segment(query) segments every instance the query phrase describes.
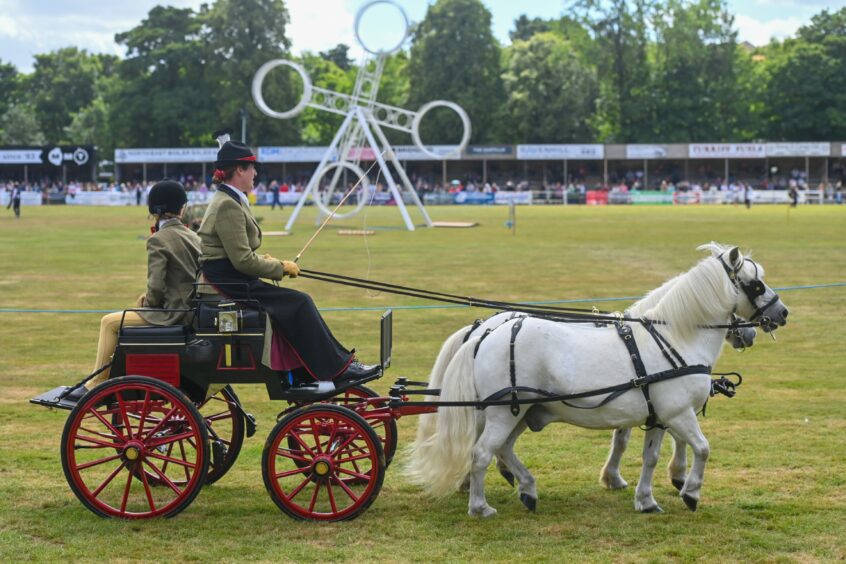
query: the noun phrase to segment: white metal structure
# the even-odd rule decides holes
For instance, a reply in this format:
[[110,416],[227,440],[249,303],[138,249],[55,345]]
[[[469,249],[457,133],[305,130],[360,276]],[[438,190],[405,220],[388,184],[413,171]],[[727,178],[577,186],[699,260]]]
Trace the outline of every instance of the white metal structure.
[[[409,133],[419,149],[433,159],[440,160],[460,155],[467,145],[471,134],[471,123],[468,115],[459,105],[449,101],[439,100],[426,103],[416,112],[376,102],[379,84],[384,67],[386,56],[399,50],[407,39],[409,30],[408,18],[402,7],[391,0],[372,0],[358,10],[355,22],[355,35],[366,54],[361,62],[352,94],[345,94],[314,86],[304,68],[297,63],[281,59],[271,60],[260,67],[253,79],[252,96],[259,110],[272,118],[283,119],[294,117],[308,107],[346,116],[310,180],[285,227],[289,231],[310,196],[322,214],[330,214],[329,204],[345,169],[364,179],[356,208],[345,214],[335,214],[337,218],[351,217],[360,211],[366,203],[371,183],[360,165],[365,148],[371,150],[409,231],[416,229],[403,202],[402,191],[406,192],[420,211],[427,226],[432,227],[432,222],[383,131],[385,127]],[[400,41],[390,49],[375,50],[368,47],[361,38],[360,26],[363,15],[371,7],[379,4],[391,5],[399,10],[405,27]],[[463,133],[460,143],[450,153],[439,154],[424,145],[419,134],[419,126],[425,114],[436,107],[446,107],[456,112],[462,121]],[[262,85],[269,72],[280,66],[286,66],[298,73],[303,83],[303,96],[292,109],[280,112],[269,107],[262,94]],[[331,171],[333,175],[325,191],[320,191],[320,184],[326,174]],[[387,163],[392,164],[398,179],[391,173]]]

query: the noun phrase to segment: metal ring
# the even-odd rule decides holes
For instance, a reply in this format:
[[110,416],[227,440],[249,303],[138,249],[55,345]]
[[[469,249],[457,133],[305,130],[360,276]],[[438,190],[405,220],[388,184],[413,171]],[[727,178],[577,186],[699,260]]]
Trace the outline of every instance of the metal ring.
[[[408,38],[410,26],[409,20],[407,14],[401,6],[392,0],[374,0],[363,5],[357,12],[354,27],[354,31],[356,39],[360,46],[366,51],[371,54],[378,56],[390,54],[397,52],[402,46]],[[393,6],[398,9],[404,21],[405,27],[401,40],[393,47],[389,49],[372,50],[368,48],[361,38],[359,31],[359,27],[363,14],[368,9],[377,4],[387,4]]]
[[[312,83],[305,69],[300,65],[292,61],[280,59],[276,59],[267,62],[261,66],[254,76],[252,84],[252,96],[256,105],[261,112],[273,118],[282,119],[286,119],[298,115],[308,105],[311,100],[312,94]],[[287,66],[291,68],[299,74],[303,82],[303,95],[298,104],[288,111],[280,112],[274,110],[269,107],[265,101],[262,94],[262,85],[268,73],[278,66]]]
[[[357,181],[363,178],[362,187],[366,188],[370,186],[370,182],[365,172],[359,167],[351,162],[343,161],[337,161],[328,164],[319,172],[314,180],[313,197],[314,202],[320,211],[327,215],[332,215],[332,210],[321,200],[319,189],[321,181],[327,172],[336,168],[345,168],[356,174]],[[345,214],[336,213],[334,217],[338,219],[343,219],[354,216],[359,213],[367,201],[367,197],[359,199],[358,203],[355,209]],[[331,200],[331,192],[328,195]]]
[[[463,108],[454,102],[443,100],[436,100],[425,104],[415,113],[411,132],[412,138],[416,146],[424,153],[436,160],[442,160],[455,157],[459,157],[468,144],[471,136],[471,123],[469,117]],[[442,155],[437,154],[427,149],[422,142],[420,137],[419,130],[420,123],[425,113],[436,107],[446,107],[456,112],[462,121],[463,129],[463,136],[458,146],[454,150]]]

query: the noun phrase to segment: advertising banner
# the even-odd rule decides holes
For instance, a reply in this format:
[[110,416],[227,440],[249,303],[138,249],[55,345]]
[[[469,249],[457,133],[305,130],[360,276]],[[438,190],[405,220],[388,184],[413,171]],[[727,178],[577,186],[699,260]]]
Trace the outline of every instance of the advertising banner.
[[524,160],[600,160],[604,158],[604,146],[601,144],[570,144],[566,145],[560,144],[554,145],[533,144],[529,145],[517,145],[517,158]]
[[588,205],[607,205],[609,202],[609,194],[607,191],[599,190],[588,190],[585,195],[585,203]]
[[474,192],[465,192],[464,191],[453,194],[453,203],[461,205],[484,205],[493,204],[495,201],[494,194],[490,193]]
[[[415,145],[399,145],[393,147],[397,159],[401,161],[419,161],[434,160],[430,156],[423,152]],[[441,160],[459,160],[462,156],[456,153],[457,145],[427,145],[426,148],[430,151],[438,155],[452,155]]]
[[471,145],[466,148],[465,153],[466,156],[472,158],[491,158],[504,159],[514,158],[514,145],[489,145],[485,146],[477,145]]
[[[28,191],[23,191],[21,194],[21,206],[38,206],[42,205],[42,195],[40,192]],[[0,190],[0,205],[3,209],[10,203],[11,191]]]
[[800,142],[792,143],[787,142],[783,143],[766,143],[766,155],[769,157],[806,157],[817,156],[826,157],[830,155],[831,151],[831,144],[823,142],[818,143],[812,142]]
[[494,194],[494,203],[500,205],[505,204],[528,205],[532,204],[532,192],[527,191],[525,192],[511,192],[499,191]]
[[764,143],[739,143],[735,144],[725,143],[712,143],[708,144],[689,144],[689,157],[695,159],[728,158],[764,158],[766,155],[766,148]]
[[19,147],[0,149],[0,165],[52,165],[58,167],[65,165],[76,167],[89,166],[95,161],[95,154],[94,147],[90,145],[66,146],[49,145],[41,147]]
[[660,145],[646,145],[639,144],[635,145],[626,145],[626,159],[657,159],[666,157],[668,151],[666,146]]
[[632,204],[637,205],[642,205],[646,204],[653,205],[658,204],[665,205],[673,203],[673,193],[657,191],[630,191]]
[[[270,147],[258,147],[257,157],[260,163],[317,163],[322,160],[329,147],[328,146],[314,147],[308,147],[302,146],[292,147],[270,146]],[[337,152],[330,156],[330,161],[337,161]]]
[[114,161],[119,164],[139,164],[146,163],[150,164],[169,163],[213,163],[216,159],[218,148],[119,148],[115,150]]
[[30,149],[0,149],[0,165],[5,165],[42,164],[42,156],[43,150],[40,148],[34,148]]

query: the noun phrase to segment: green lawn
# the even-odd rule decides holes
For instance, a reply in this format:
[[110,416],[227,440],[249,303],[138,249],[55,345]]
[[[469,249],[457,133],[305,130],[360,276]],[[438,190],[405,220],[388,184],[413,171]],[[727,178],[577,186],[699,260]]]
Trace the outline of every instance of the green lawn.
[[[713,399],[701,424],[712,445],[700,507],[695,514],[686,509],[662,469],[656,472],[655,497],[667,513],[643,516],[633,510],[633,489],[639,471],[641,432],[636,430],[622,469],[631,486],[626,491],[604,491],[596,481],[610,442],[610,434],[561,425],[524,435],[516,450],[538,480],[539,511],[530,514],[495,472],[489,472],[488,500],[500,513],[490,521],[468,518],[466,493],[434,502],[404,479],[400,451],[373,506],[357,521],[328,525],[292,521],[279,511],[264,491],[260,465],[263,442],[285,404],[269,402],[262,386],[235,387],[248,409],[260,419],[257,436],[247,440],[236,466],[218,483],[205,489],[188,509],[173,519],[133,523],[99,519],[78,503],[65,482],[59,457],[59,440],[67,413],[29,405],[27,399],[51,387],[76,381],[92,369],[100,314],[0,313],[0,373],[5,387],[0,395],[0,561],[28,559],[397,561],[666,560],[806,561],[846,559],[846,354],[846,286],[782,292],[791,312],[789,325],[779,330],[777,343],[761,335],[755,347],[742,354],[726,349],[717,368],[741,371],[746,378],[735,399]],[[504,226],[508,208],[430,207],[434,220],[476,220],[480,228],[402,231],[396,208],[371,208],[364,216],[331,224],[300,260],[304,267],[449,292],[508,300],[547,300],[641,295],[699,260],[696,245],[713,240],[741,245],[766,267],[768,284],[777,287],[846,282],[846,207],[637,207],[519,207],[516,236]],[[24,208],[20,221],[7,212],[0,215],[0,308],[118,309],[130,305],[145,286],[145,239],[150,225],[141,208]],[[457,308],[397,310],[394,317],[394,366],[374,387],[383,393],[397,376],[425,378],[443,340],[455,329],[489,312]],[[427,304],[423,301],[299,279],[285,283],[310,293],[321,307],[377,307]],[[330,311],[324,315],[342,343],[356,347],[365,361],[377,358],[379,311]],[[263,250],[281,258],[293,258],[314,231],[313,214],[305,213],[291,237],[266,237]],[[290,210],[272,212],[259,208],[264,230],[280,230]],[[386,227],[370,237],[340,237],[335,227]],[[400,445],[409,444],[417,421],[400,419]],[[669,441],[665,441],[661,467],[669,460]],[[624,309],[621,302],[597,306]]]

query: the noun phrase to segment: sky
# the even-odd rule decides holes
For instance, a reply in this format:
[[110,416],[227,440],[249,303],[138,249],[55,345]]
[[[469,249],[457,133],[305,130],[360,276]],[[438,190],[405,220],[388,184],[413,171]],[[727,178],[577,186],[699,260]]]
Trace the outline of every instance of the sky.
[[[66,46],[76,46],[90,51],[124,55],[122,48],[114,42],[114,35],[138,25],[153,6],[161,4],[198,9],[200,4],[211,0],[0,0],[0,61],[13,63],[23,72],[31,72],[35,55]],[[366,0],[285,0],[292,20],[287,33],[292,41],[294,53],[326,50],[341,42],[350,45],[353,56],[358,57],[364,53],[356,39],[355,30],[356,13]],[[824,9],[837,10],[846,6],[846,0],[728,0],[729,9],[734,13],[740,41],[747,41],[755,45],[766,44],[772,36],[781,39],[792,35],[814,15]],[[482,0],[492,13],[494,34],[504,44],[509,43],[508,33],[517,17],[524,13],[531,17],[553,18],[562,14],[570,2],[563,0]],[[383,3],[374,5],[365,11],[360,22],[359,31],[363,41],[374,51],[395,44],[401,39],[402,18],[396,9]],[[420,21],[425,15],[428,2],[424,0],[397,0],[411,21]]]

